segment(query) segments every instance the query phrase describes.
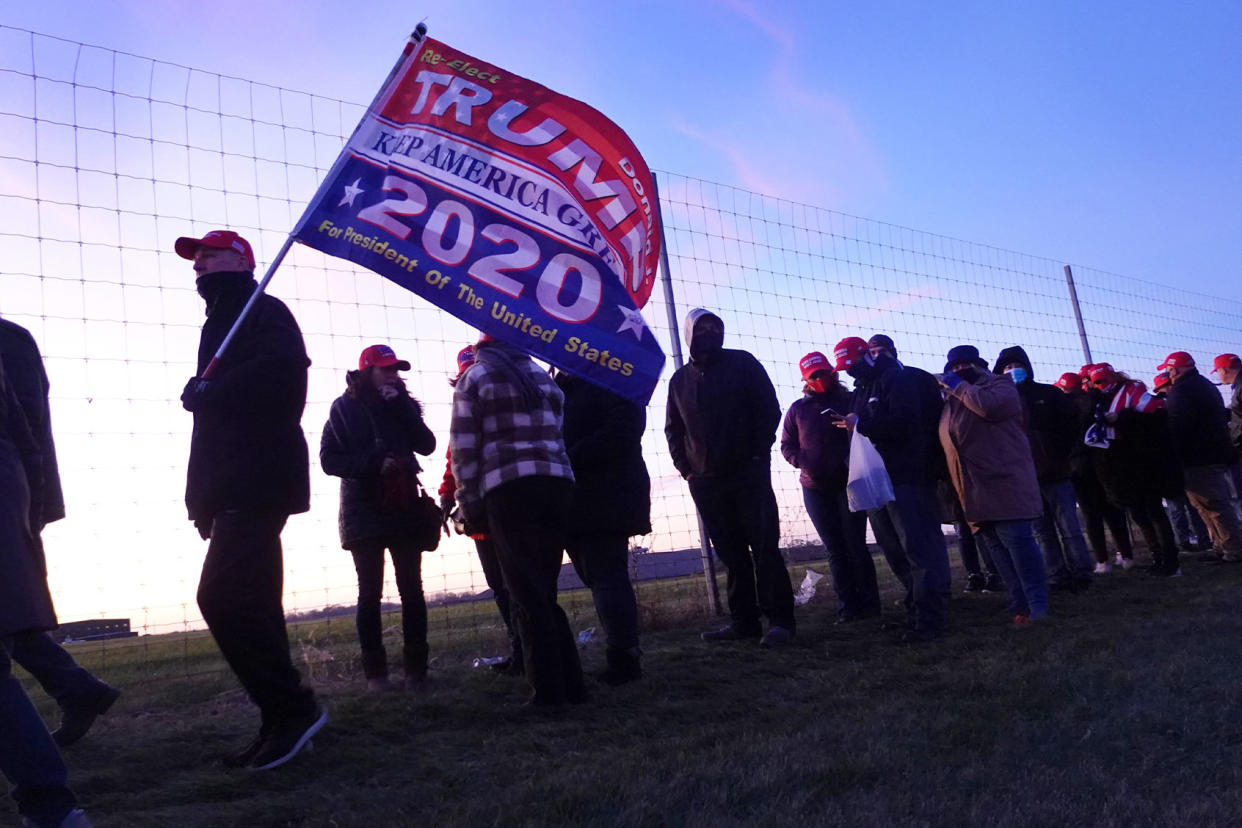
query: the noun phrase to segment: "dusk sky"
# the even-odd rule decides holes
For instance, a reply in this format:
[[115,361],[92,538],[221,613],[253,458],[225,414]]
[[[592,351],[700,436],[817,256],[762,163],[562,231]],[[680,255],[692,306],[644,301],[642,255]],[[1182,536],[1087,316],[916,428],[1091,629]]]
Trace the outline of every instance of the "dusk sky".
[[364,104],[370,99],[414,25],[425,16],[433,37],[592,104],[627,130],[653,167],[935,233],[1226,296],[1238,281],[1242,212],[1242,163],[1237,148],[1242,129],[1242,5],[1230,2],[946,2],[748,2],[744,0],[602,3],[561,2],[412,4],[380,0],[357,5],[318,1],[280,2],[153,0],[47,1],[7,5],[0,22],[153,58]]

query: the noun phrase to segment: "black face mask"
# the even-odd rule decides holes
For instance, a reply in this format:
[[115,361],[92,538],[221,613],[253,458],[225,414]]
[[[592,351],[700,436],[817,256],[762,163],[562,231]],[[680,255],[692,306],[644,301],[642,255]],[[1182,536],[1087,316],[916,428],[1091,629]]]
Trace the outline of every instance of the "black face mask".
[[973,384],[976,382],[980,375],[980,369],[974,366],[960,369],[954,372],[957,376],[966,381]]
[[700,331],[696,330],[691,340],[690,347],[690,355],[692,360],[699,362],[709,359],[719,353],[723,347],[723,331],[707,330]]
[[865,381],[871,377],[874,371],[874,360],[868,355],[864,355],[847,368],[847,372],[854,380]]
[[206,312],[209,316],[221,300],[234,296],[248,297],[254,282],[253,274],[249,271],[223,271],[201,275],[196,280],[197,291],[206,303]]

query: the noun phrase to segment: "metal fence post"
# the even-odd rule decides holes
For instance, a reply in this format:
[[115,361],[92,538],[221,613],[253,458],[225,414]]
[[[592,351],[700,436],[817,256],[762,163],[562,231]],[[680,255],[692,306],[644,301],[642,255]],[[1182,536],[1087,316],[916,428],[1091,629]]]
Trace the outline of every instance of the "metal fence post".
[[[677,315],[669,264],[667,242],[661,209],[659,213],[661,244],[660,269],[668,323],[670,331],[672,357],[675,369],[680,369],[684,364],[680,334],[680,326]],[[709,610],[719,616],[723,611],[721,605],[715,570],[713,553],[703,519],[696,506],[696,514],[699,530],[701,557],[706,586],[706,596]],[[659,193],[657,175],[652,171],[653,186],[655,185],[655,201],[659,205]]]
[[1077,325],[1081,344],[1086,363],[1090,365],[1094,361],[1091,354],[1079,303],[1074,280],[1070,265],[1065,265],[1064,270],[1072,307]]

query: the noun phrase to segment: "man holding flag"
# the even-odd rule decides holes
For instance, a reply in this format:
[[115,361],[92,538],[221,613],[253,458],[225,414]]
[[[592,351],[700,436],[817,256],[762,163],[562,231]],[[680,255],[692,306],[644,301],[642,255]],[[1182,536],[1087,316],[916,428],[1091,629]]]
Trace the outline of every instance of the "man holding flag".
[[[297,754],[328,718],[292,664],[282,604],[283,562],[280,534],[289,515],[309,510],[309,465],[307,445],[299,423],[306,400],[308,360],[300,328],[284,303],[260,292],[234,332],[235,325],[258,286],[254,278],[255,259],[249,242],[231,230],[213,230],[201,238],[181,237],[175,243],[176,254],[193,261],[198,293],[206,303],[206,319],[200,337],[196,376],[188,381],[180,401],[194,417],[186,492],[188,515],[209,545],[196,596],[204,619],[223,655],[261,714],[260,733],[247,747],[224,761],[230,766],[264,770],[280,766]],[[232,333],[227,353],[220,354],[221,344]]]

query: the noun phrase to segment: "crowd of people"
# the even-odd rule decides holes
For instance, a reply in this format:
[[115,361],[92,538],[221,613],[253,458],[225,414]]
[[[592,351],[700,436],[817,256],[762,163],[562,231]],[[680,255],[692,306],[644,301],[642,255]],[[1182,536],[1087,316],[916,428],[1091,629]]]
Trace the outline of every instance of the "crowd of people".
[[[955,524],[968,591],[1007,590],[1014,625],[1027,625],[1049,615],[1051,591],[1083,591],[1101,574],[1135,565],[1128,523],[1133,520],[1152,556],[1151,575],[1176,578],[1187,549],[1215,561],[1242,562],[1238,452],[1242,445],[1242,359],[1219,355],[1212,370],[1233,390],[1230,407],[1185,351],[1164,360],[1151,389],[1102,362],[1041,384],[1023,347],[1004,348],[990,367],[971,344],[952,348],[937,375],[902,363],[890,336],[846,337],[831,353],[811,352],[798,363],[804,393],[784,414],[768,372],[748,351],[724,348],[724,321],[699,308],[684,320],[690,359],[670,378],[664,431],[673,465],[685,481],[727,579],[728,624],[701,633],[704,642],[756,641],[765,649],[786,646],[796,635],[793,589],[782,553],[770,457],[779,432],[781,457],[798,470],[807,514],[826,547],[839,625],[874,618],[906,645],[932,641],[948,632],[951,572],[943,524]],[[606,645],[601,682],[620,686],[642,678],[637,601],[628,568],[628,538],[650,532],[650,480],[640,447],[647,420],[643,407],[569,372],[546,372],[524,350],[484,335],[457,356],[446,467],[436,500],[423,490],[417,456],[432,456],[438,442],[399,374],[412,366],[382,343],[363,350],[323,428],[319,457],[323,472],[340,478],[340,543],[353,556],[358,578],[357,633],[366,687],[375,692],[395,691],[380,622],[386,550],[392,562],[402,609],[402,688],[418,689],[427,679],[429,653],[420,559],[452,528],[470,537],[510,638],[510,651],[492,669],[527,679],[533,707],[577,704],[588,695],[577,643],[556,593],[565,554],[592,595]],[[252,247],[232,230],[177,239],[175,252],[191,261],[206,310],[194,373],[180,397],[193,422],[186,490],[187,515],[208,545],[196,598],[210,633],[260,715],[257,734],[223,762],[259,772],[281,766],[306,748],[329,715],[292,663],[284,616],[281,533],[289,516],[309,510],[309,450],[301,428],[310,362],[295,318],[281,301],[257,290]],[[24,820],[34,826],[89,826],[70,790],[60,748],[79,740],[121,693],[81,668],[47,633],[56,626],[39,532],[65,514],[52,438],[46,374],[32,337],[0,319],[0,763]],[[867,544],[867,524],[904,593],[904,618],[883,620],[875,563]],[[862,447],[874,446],[886,495],[861,509],[851,497]],[[59,704],[62,725],[50,734],[11,669],[11,661],[24,666]]]

